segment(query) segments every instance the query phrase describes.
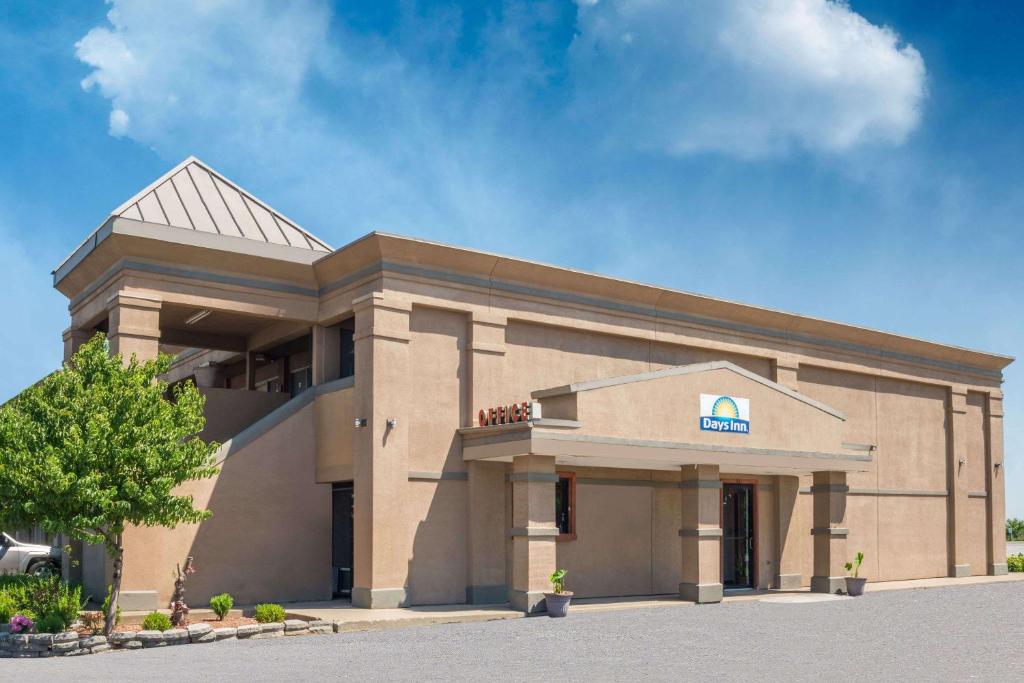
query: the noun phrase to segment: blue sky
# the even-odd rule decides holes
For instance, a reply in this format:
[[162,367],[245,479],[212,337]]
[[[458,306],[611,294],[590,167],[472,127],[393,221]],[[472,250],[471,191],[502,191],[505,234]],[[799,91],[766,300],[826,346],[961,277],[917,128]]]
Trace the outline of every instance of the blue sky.
[[[335,246],[374,229],[440,240],[1010,355],[1022,356],[1024,338],[1021,218],[1024,214],[1024,39],[1024,5],[1016,3],[763,1],[429,2],[271,3],[263,0],[163,3],[128,1],[66,3],[65,8],[14,0],[0,12],[0,243],[5,258],[0,283],[9,307],[0,342],[10,362],[0,378],[2,400],[60,363],[60,332],[67,324],[66,302],[51,288],[49,271],[114,207],[188,154],[196,155]],[[1008,513],[1024,518],[1024,414],[1016,387],[1024,385],[1024,364],[1005,373]]]

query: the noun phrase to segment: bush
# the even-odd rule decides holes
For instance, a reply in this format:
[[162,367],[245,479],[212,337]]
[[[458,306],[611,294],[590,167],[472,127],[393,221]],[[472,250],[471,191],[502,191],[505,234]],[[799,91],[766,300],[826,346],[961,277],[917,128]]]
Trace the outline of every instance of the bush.
[[210,599],[210,607],[222,621],[234,605],[232,595],[223,592],[222,594],[215,596]]
[[39,577],[18,575],[0,577],[0,619],[6,621],[16,613],[23,614],[27,611],[37,615],[56,615],[67,625],[75,621],[83,604],[80,586],[66,583],[57,576]]
[[285,621],[286,613],[283,607],[277,604],[257,604],[255,608],[254,618],[260,623],[280,622]]
[[18,603],[13,595],[0,589],[0,624],[7,624],[10,620],[18,611]]
[[142,623],[143,630],[148,630],[165,631],[171,629],[172,625],[169,617],[166,615],[157,611],[154,611],[145,617]]
[[1012,555],[1007,557],[1008,571],[1011,572],[1024,572],[1024,554],[1018,554],[1016,555]]
[[36,622],[35,627],[37,633],[61,633],[66,629],[67,624],[60,615],[52,614],[48,614]]

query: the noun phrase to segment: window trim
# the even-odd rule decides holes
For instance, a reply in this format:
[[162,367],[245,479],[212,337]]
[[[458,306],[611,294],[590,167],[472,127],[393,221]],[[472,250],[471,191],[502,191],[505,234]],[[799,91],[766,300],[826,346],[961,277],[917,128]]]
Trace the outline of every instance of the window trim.
[[556,473],[559,479],[568,479],[569,516],[569,533],[559,533],[556,538],[556,542],[573,541],[577,540],[576,513],[576,473],[568,471],[556,470]]

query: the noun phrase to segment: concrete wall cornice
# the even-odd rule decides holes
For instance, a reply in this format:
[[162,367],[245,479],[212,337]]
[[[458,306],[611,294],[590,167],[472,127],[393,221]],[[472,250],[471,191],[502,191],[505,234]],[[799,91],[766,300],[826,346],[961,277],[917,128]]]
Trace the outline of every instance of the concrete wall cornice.
[[592,274],[498,255],[380,233],[372,233],[316,262],[321,296],[344,287],[357,278],[383,272],[432,279],[489,291],[492,296],[516,296],[555,301],[573,307],[589,307],[650,319],[715,328],[733,333],[779,340],[792,344],[818,346],[997,379],[1004,367],[1014,360],[1010,357],[926,341],[865,328]]

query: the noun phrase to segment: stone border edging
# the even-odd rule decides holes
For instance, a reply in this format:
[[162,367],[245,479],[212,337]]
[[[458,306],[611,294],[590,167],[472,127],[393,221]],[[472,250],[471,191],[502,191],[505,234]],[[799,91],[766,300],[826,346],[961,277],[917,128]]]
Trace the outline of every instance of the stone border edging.
[[277,637],[328,634],[339,632],[338,625],[331,621],[290,619],[286,621],[216,628],[207,623],[192,624],[186,628],[163,631],[149,630],[113,633],[109,639],[103,635],[81,636],[74,630],[56,634],[22,634],[0,633],[0,658],[44,658],[58,656],[77,656],[100,653],[117,649],[134,650],[170,646],[208,643],[231,639],[259,639]]

